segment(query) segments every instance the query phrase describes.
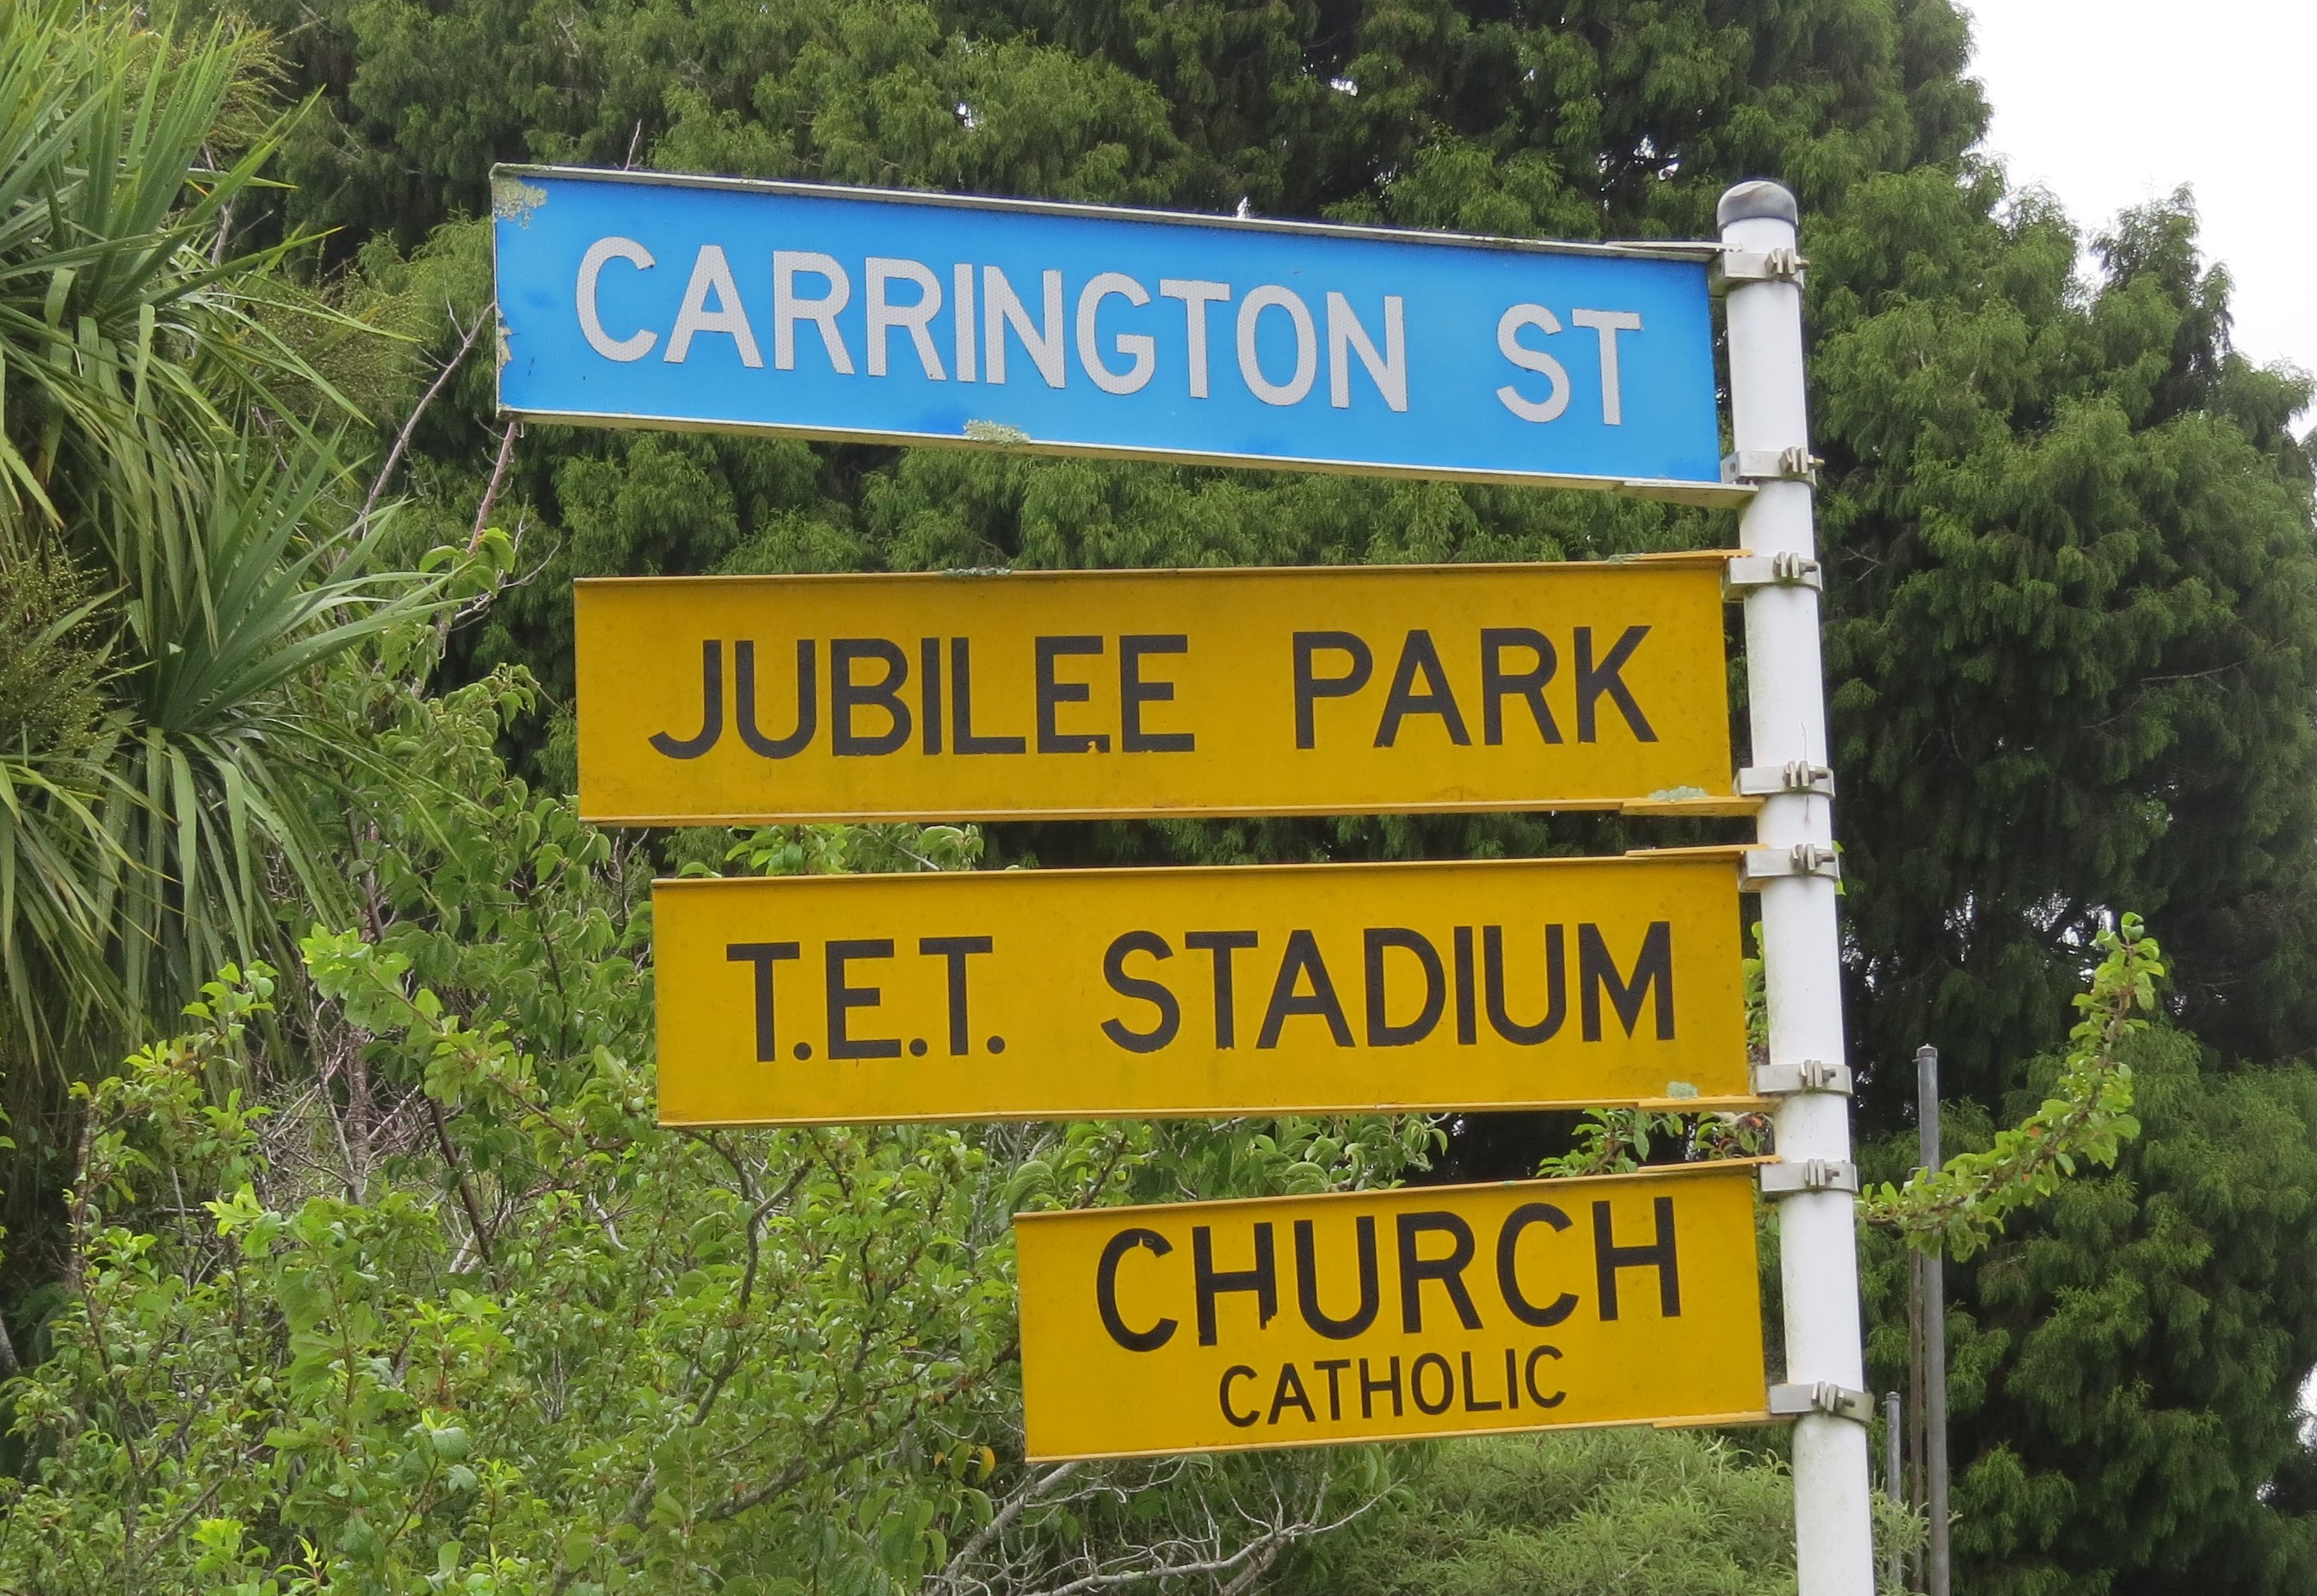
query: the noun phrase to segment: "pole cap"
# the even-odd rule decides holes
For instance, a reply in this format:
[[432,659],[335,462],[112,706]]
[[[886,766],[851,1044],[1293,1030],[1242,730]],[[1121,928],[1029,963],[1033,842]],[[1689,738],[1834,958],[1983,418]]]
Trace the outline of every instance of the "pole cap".
[[1766,180],[1753,180],[1735,185],[1725,192],[1717,207],[1717,225],[1724,229],[1741,220],[1767,218],[1782,220],[1791,225],[1799,225],[1799,208],[1794,194],[1780,184]]

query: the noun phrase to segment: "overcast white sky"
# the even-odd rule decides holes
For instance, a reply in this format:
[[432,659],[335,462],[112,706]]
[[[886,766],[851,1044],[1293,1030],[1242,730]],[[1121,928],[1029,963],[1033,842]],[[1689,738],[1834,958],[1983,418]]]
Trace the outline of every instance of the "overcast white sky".
[[[2235,345],[2259,363],[2286,360],[2317,372],[2317,0],[1960,0],[1973,18],[1975,70],[1994,108],[1988,150],[2005,158],[2014,187],[2037,183],[2053,193],[2080,226],[2099,228],[2119,210],[2190,184],[2196,196],[2207,257],[2227,264],[2234,284]],[[2302,429],[2317,420],[2317,411],[2304,411]]]

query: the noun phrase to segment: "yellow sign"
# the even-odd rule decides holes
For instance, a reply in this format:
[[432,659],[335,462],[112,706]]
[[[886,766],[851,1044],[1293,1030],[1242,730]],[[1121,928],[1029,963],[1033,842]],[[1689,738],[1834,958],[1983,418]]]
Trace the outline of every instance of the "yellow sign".
[[1736,849],[1562,860],[678,880],[658,883],[653,899],[662,1124],[781,1124],[1522,1107],[1741,1098],[1747,1089]]
[[1587,1179],[1020,1215],[1015,1222],[1027,1454],[1039,1460],[1463,1435],[1614,1423],[1731,1423],[1768,1418],[1753,1219],[1754,1164],[1741,1161]]
[[1553,565],[589,580],[576,585],[580,806],[591,821],[630,824],[1662,807],[1730,813],[1750,806],[1732,797],[1720,555]]

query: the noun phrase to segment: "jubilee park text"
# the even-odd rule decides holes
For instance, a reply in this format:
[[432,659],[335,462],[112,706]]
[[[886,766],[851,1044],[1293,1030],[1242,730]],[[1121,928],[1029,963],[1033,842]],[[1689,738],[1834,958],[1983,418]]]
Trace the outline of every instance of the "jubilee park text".
[[582,806],[591,819],[617,822],[1408,811],[1543,807],[1742,811],[1731,792],[1722,591],[1725,558],[1711,555],[1583,565],[592,580],[577,587]]
[[[1569,247],[723,180],[503,167],[494,180],[503,410],[567,421],[1587,487],[1742,507],[1740,551],[1577,566],[639,579],[584,582],[576,596],[581,805],[591,820],[635,825],[1592,809],[1757,816],[1760,845],[1569,860],[673,881],[654,892],[661,1120],[691,1125],[1462,1110],[1552,1106],[1776,1104],[1781,1158],[1595,1179],[1037,1214],[1016,1217],[1026,1454],[1034,1460],[1119,1457],[1628,1422],[1730,1424],[1792,1416],[1802,1596],[1864,1592],[1871,1581],[1847,1086],[1835,994],[1834,884],[1792,197],[1767,184],[1730,191],[1720,244]],[[1780,1197],[1787,1380],[1766,1372],[1755,1262],[1757,1183]],[[1749,1071],[1739,944],[1740,887],[1761,892],[1770,1063]],[[1745,603],[1752,766],[1733,769],[1722,639],[1726,599]],[[1707,262],[1727,278],[1734,452],[1720,448]]]

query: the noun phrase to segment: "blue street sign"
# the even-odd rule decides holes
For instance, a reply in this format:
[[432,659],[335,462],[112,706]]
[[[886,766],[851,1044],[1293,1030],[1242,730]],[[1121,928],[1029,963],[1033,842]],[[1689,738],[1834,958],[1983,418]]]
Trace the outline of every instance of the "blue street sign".
[[568,422],[784,433],[830,439],[990,444],[1110,456],[1605,487],[1706,503],[1734,495],[1722,481],[1705,259],[1712,251],[1469,240],[1447,236],[638,173],[502,166],[494,175],[502,406],[506,412]]

